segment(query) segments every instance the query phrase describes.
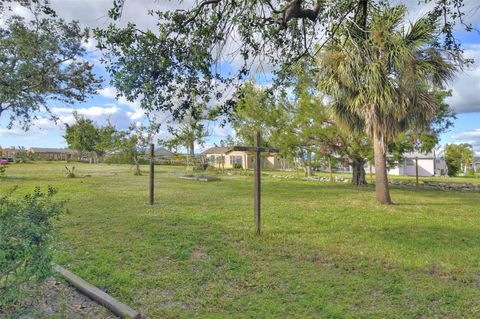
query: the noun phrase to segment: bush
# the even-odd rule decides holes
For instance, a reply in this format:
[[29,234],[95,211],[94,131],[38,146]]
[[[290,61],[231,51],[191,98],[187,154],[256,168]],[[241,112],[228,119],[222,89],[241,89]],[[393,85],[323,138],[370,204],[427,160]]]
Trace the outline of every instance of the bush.
[[453,177],[457,176],[461,169],[459,165],[457,163],[453,162],[447,162],[447,164],[448,176]]
[[[16,200],[11,197],[15,189],[11,191],[5,196],[0,198],[0,309],[14,309],[13,305],[20,301],[24,291],[33,284],[41,281],[52,273],[52,243],[55,233],[55,229],[52,222],[65,212],[64,201],[53,201],[56,190],[50,186],[45,194],[37,187],[32,194],[26,194],[23,198]],[[7,305],[12,307],[3,307]],[[0,310],[0,318],[2,314]]]
[[471,177],[475,176],[475,170],[472,168],[468,169],[467,170],[465,176]]
[[233,163],[232,167],[235,169],[242,169],[242,164],[238,163]]

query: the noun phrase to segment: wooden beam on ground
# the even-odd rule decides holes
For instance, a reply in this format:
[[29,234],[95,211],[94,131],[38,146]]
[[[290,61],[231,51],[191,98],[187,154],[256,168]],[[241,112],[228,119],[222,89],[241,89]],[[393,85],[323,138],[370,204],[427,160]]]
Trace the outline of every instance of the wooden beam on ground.
[[63,278],[81,292],[93,300],[97,302],[110,310],[114,314],[121,318],[141,319],[142,317],[139,312],[120,302],[101,290],[85,281],[71,272],[62,267],[58,265],[54,265],[54,270],[60,274]]

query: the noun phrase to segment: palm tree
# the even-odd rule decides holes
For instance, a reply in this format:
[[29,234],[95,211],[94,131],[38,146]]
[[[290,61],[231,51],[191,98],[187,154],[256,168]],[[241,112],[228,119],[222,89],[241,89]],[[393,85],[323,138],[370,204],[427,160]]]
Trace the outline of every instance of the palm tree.
[[445,83],[453,77],[456,71],[456,66],[447,59],[446,54],[436,46],[438,34],[436,24],[426,17],[406,26],[405,22],[406,8],[402,6],[385,6],[372,8],[364,30],[354,23],[341,29],[339,40],[329,45],[320,54],[319,87],[330,97],[333,112],[339,117],[364,128],[373,141],[374,151],[376,198],[380,203],[391,204],[388,184],[386,158],[387,154],[387,143],[392,140],[401,132],[418,121],[427,121],[435,115],[438,106],[435,89],[443,87]]

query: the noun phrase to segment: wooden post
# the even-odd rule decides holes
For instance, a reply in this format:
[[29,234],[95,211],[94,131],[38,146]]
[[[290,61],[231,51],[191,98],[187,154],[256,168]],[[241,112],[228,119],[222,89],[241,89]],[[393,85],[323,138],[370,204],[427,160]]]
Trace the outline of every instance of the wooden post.
[[[255,216],[256,234],[260,236],[261,228],[261,161],[260,152],[258,149],[255,153],[254,174],[254,212]],[[261,141],[260,132],[257,132],[254,139],[254,147],[259,148]]]
[[150,205],[154,205],[154,144],[151,144],[150,147]]
[[[260,147],[261,139],[260,132],[257,132],[254,138],[254,147],[237,146],[233,146],[229,151],[229,152],[233,151],[250,152],[254,153],[254,211],[254,215],[256,230],[256,234],[260,236],[261,228],[261,152],[270,153],[277,153],[280,151],[276,148]],[[244,166],[247,167],[247,165]]]
[[415,157],[415,162],[416,178],[416,189],[418,192],[419,188],[419,174],[418,161],[418,157],[419,156]]

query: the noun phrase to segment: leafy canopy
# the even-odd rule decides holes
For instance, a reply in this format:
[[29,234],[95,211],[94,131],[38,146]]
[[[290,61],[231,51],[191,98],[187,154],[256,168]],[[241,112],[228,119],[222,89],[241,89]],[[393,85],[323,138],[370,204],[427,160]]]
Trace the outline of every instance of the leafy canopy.
[[[94,30],[100,47],[104,52],[104,60],[112,82],[120,94],[131,100],[140,99],[141,105],[147,112],[158,111],[169,111],[176,117],[193,107],[192,93],[206,104],[218,100],[224,112],[232,111],[236,95],[232,96],[226,88],[239,86],[248,76],[263,71],[262,65],[273,66],[274,79],[280,80],[290,67],[303,59],[311,63],[323,45],[339,38],[338,30],[349,29],[354,25],[364,28],[369,14],[369,8],[389,1],[357,0],[341,0],[333,1],[311,0],[249,0],[241,1],[219,0],[180,2],[181,9],[149,12],[158,21],[155,30],[139,30],[133,21],[123,28],[113,23],[105,28]],[[463,0],[423,0],[422,4],[431,4],[432,10],[426,19],[432,24],[439,19],[443,25],[444,41],[438,41],[434,44],[459,53],[460,48],[452,35],[453,25],[463,22]],[[109,14],[114,20],[120,17],[125,0],[117,0]],[[239,65],[238,69],[230,69],[230,65]]]
[[[29,10],[31,18],[27,18],[12,14],[0,27],[0,118],[4,115],[8,116],[8,127],[11,128],[17,122],[26,130],[41,111],[49,111],[49,103],[56,101],[70,104],[78,101],[84,101],[87,96],[94,93],[99,87],[99,81],[95,76],[92,70],[92,65],[84,59],[86,52],[82,43],[88,39],[88,29],[82,29],[77,21],[67,22],[57,17],[55,12],[42,1],[18,1]],[[0,8],[0,14],[7,16],[11,13],[9,5],[4,3]],[[54,120],[54,115],[50,114]]]
[[448,171],[448,176],[456,176],[463,169],[465,174],[468,167],[473,162],[475,153],[474,153],[472,145],[465,143],[460,144],[447,144],[445,148],[445,160],[447,165]]

